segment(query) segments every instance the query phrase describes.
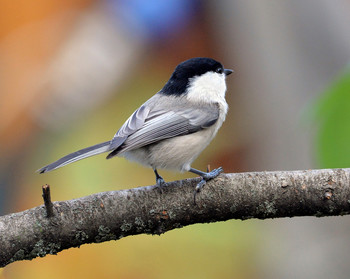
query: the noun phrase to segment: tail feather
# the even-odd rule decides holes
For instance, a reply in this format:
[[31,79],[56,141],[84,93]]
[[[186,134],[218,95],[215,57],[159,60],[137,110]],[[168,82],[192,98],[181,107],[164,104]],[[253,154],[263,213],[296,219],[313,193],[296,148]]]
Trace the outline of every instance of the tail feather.
[[103,153],[109,151],[110,151],[110,141],[100,143],[80,150],[67,155],[56,161],[38,170],[37,171],[37,172],[42,173],[48,172],[56,169],[66,165],[77,161],[88,157]]

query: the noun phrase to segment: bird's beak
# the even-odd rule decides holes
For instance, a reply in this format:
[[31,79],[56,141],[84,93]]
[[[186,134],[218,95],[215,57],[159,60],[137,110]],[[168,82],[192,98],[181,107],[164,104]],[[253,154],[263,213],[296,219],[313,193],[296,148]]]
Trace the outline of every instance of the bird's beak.
[[224,73],[226,77],[227,76],[234,72],[233,70],[229,69],[224,69]]

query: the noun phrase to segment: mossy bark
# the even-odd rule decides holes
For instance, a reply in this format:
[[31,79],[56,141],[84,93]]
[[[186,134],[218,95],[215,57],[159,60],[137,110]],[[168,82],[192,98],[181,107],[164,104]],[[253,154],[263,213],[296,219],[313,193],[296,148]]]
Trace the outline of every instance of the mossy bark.
[[230,219],[271,218],[302,216],[314,216],[318,217],[350,214],[350,169],[260,172],[228,174],[222,174],[217,178],[207,183],[201,192],[197,194],[195,206],[192,201],[195,187],[200,179],[190,179],[168,183],[160,188],[156,186],[141,187],[128,190],[105,192],[69,201],[53,202],[53,216],[49,218],[44,205],[21,212],[0,217],[0,267],[5,266],[11,262],[39,257],[43,257],[48,254],[55,254],[65,249],[88,243],[97,243],[112,240],[117,240],[125,236],[145,233],[150,234],[161,234],[170,230],[192,224],[222,221]]

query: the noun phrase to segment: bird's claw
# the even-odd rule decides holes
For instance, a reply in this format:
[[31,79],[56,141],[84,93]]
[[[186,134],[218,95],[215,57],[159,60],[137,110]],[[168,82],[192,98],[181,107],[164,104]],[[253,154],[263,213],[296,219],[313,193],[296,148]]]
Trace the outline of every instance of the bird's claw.
[[156,182],[157,186],[161,187],[162,186],[166,183],[165,182],[163,178],[161,177],[160,177],[156,179]]
[[206,181],[208,181],[217,177],[223,170],[223,169],[224,168],[220,167],[216,169],[215,169],[210,172],[204,173],[206,174],[201,177]]
[[205,185],[207,180],[206,181],[203,177],[202,180],[197,184],[195,188],[195,192],[198,192],[196,193],[200,192],[200,191],[204,185]]
[[196,194],[199,193],[206,183],[208,181],[215,178],[222,172],[223,172],[223,168],[221,167],[218,168],[213,170],[202,175],[202,180],[196,185],[194,193],[194,204],[196,204]]

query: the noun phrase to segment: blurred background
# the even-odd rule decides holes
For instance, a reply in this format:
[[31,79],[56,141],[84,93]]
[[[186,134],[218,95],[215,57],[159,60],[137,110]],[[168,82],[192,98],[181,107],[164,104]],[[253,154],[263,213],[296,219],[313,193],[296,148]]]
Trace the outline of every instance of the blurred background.
[[[41,184],[51,184],[53,200],[67,200],[99,192],[155,184],[153,172],[123,159],[105,160],[105,156],[94,157],[44,175],[38,175],[35,170],[73,151],[110,139],[131,113],[163,86],[178,63],[191,57],[204,56],[215,58],[236,72],[228,78],[227,100],[230,107],[227,119],[216,138],[194,164],[194,168],[205,169],[208,162],[213,167],[223,166],[226,172],[350,167],[350,0],[279,1],[275,0],[221,1],[174,0],[132,0],[0,1],[0,215],[21,211],[41,204]],[[172,231],[160,236],[139,235],[112,242],[84,246],[34,260],[14,263],[0,270],[0,278],[291,278],[347,278],[350,271],[350,217],[324,218],[309,217],[269,220],[230,221],[212,224],[199,224]],[[161,171],[162,176],[168,181],[192,176]]]

